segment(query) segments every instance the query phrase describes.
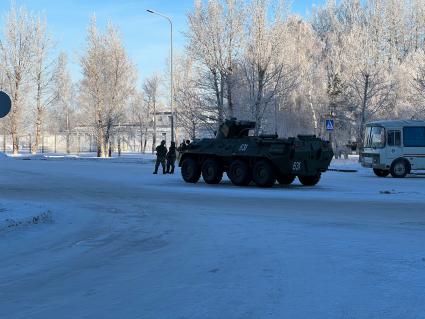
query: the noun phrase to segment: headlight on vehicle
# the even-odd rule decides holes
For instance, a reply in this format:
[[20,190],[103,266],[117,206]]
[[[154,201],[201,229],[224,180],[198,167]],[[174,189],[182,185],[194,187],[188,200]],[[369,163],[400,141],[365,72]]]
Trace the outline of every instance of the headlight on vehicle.
[[379,164],[380,162],[380,156],[378,155],[374,155],[373,160],[373,164]]

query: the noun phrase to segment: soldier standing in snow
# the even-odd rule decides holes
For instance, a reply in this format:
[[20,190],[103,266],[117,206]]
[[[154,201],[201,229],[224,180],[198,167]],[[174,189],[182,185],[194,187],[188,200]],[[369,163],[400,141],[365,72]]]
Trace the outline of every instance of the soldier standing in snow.
[[180,159],[182,154],[186,149],[186,144],[184,139],[183,141],[177,149],[177,150],[179,154],[179,159]]
[[153,174],[157,174],[160,163],[161,165],[163,170],[163,174],[166,174],[165,167],[165,162],[167,154],[167,149],[165,146],[166,143],[165,140],[163,140],[160,145],[156,147],[156,153],[157,157],[155,166],[155,170]]
[[[175,163],[176,159],[176,149],[175,142],[171,142],[171,144],[166,157],[167,161],[167,168],[166,173],[174,174]],[[171,167],[171,171],[170,169]]]

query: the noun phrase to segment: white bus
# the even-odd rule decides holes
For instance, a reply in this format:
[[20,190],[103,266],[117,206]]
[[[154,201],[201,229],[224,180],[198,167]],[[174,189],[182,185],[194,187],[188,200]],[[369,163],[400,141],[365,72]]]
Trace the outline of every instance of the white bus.
[[364,149],[361,154],[361,160],[362,166],[373,168],[374,173],[380,177],[385,177],[390,174],[396,178],[403,178],[413,170],[425,170],[425,121],[413,120],[395,120],[391,121],[377,121],[366,124],[364,139]]

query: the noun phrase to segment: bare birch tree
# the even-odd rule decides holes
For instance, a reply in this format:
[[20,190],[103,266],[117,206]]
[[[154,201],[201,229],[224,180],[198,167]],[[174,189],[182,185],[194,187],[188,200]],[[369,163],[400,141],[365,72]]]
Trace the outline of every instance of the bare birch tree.
[[245,47],[243,60],[240,62],[246,85],[249,98],[248,102],[252,119],[257,122],[256,135],[261,131],[263,123],[263,118],[269,107],[278,95],[286,94],[290,90],[294,88],[296,84],[296,66],[288,56],[290,44],[288,34],[288,26],[285,21],[286,17],[285,7],[283,2],[279,2],[273,17],[269,17],[271,2],[267,0],[256,0],[251,2],[248,8],[248,16],[245,40]]
[[390,68],[389,61],[383,54],[374,38],[371,25],[364,22],[364,16],[358,11],[354,14],[357,20],[352,29],[349,33],[344,35],[344,54],[344,63],[347,70],[345,73],[350,96],[354,102],[355,109],[353,110],[357,124],[357,138],[359,142],[363,142],[363,133],[366,122],[378,114],[385,116],[390,113],[395,104],[395,97],[394,93],[395,83],[389,72]]
[[54,98],[51,88],[53,80],[53,72],[52,68],[54,64],[50,57],[53,44],[51,39],[46,30],[46,22],[40,18],[37,18],[35,27],[33,47],[34,53],[34,81],[36,86],[35,93],[35,111],[36,115],[35,128],[35,137],[33,145],[31,147],[31,151],[34,155],[38,151],[42,136],[43,124],[46,108],[53,102]]
[[71,129],[76,125],[73,123],[74,115],[74,110],[72,101],[73,99],[73,86],[70,74],[67,68],[67,56],[65,53],[61,53],[58,58],[56,67],[54,72],[53,83],[53,90],[54,98],[52,108],[50,112],[52,120],[56,122],[53,126],[56,132],[63,131],[66,136],[66,152],[70,154],[70,143]]
[[409,56],[403,66],[402,71],[402,77],[409,80],[404,82],[403,81],[401,87],[407,94],[406,98],[407,100],[403,108],[399,110],[399,117],[418,119],[423,119],[425,111],[425,51],[419,50]]
[[139,134],[139,138],[140,152],[143,153],[146,151],[147,138],[148,134],[149,122],[150,117],[149,116],[149,110],[145,101],[144,96],[142,92],[137,92],[133,97],[130,104],[130,115],[129,117],[133,123],[137,126],[137,129]]
[[129,99],[135,90],[136,75],[134,66],[129,59],[122,44],[120,37],[116,29],[111,25],[108,26],[107,32],[103,34],[97,29],[95,17],[93,18],[89,27],[87,42],[87,50],[80,60],[81,66],[83,70],[83,80],[81,81],[80,88],[81,99],[86,108],[87,114],[95,133],[97,141],[99,157],[106,157],[110,155],[111,150],[112,136],[116,132],[116,128],[123,118],[125,106],[129,103]]
[[230,0],[222,1],[210,0],[205,3],[196,0],[195,7],[195,11],[188,14],[189,32],[187,33],[189,54],[201,65],[204,77],[202,86],[206,94],[210,96],[215,115],[215,122],[222,123],[226,115],[232,117],[234,112],[234,103],[233,92],[236,80],[234,76],[236,63],[240,54],[242,41],[244,22],[245,21],[244,2],[239,0]]
[[146,79],[143,85],[143,89],[145,101],[147,108],[147,113],[150,118],[150,121],[153,132],[152,133],[152,153],[154,153],[156,147],[157,129],[157,114],[159,103],[160,91],[161,79],[158,74],[153,74],[152,76]]
[[19,138],[22,113],[24,109],[28,93],[28,88],[34,56],[33,49],[33,41],[35,34],[35,24],[34,17],[23,8],[12,7],[5,20],[4,33],[4,37],[0,41],[1,64],[5,74],[7,91],[11,95],[12,103],[12,110],[8,120],[10,120],[9,131],[12,136],[13,154],[18,154],[19,150]]
[[177,75],[175,78],[175,96],[178,120],[179,125],[183,130],[192,140],[196,138],[201,125],[207,123],[207,117],[208,107],[206,107],[198,88],[198,79],[196,69],[193,61],[190,56],[185,57],[180,57],[177,59],[176,67]]

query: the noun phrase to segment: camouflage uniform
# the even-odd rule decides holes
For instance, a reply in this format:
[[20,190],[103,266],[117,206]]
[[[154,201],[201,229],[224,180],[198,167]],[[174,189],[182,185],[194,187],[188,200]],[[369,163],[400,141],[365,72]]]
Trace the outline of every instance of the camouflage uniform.
[[176,151],[175,142],[171,142],[171,145],[168,152],[166,157],[167,161],[167,169],[166,173],[169,173],[174,174],[175,162],[177,157],[176,155]]
[[163,174],[165,174],[166,173],[165,168],[165,164],[167,153],[167,149],[165,146],[165,141],[162,141],[160,145],[156,147],[156,153],[157,157],[155,165],[155,169],[154,174],[157,174],[160,163],[161,165],[163,170]]
[[186,149],[186,145],[184,140],[177,149],[178,153],[178,158],[180,159],[182,155],[182,154]]

